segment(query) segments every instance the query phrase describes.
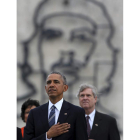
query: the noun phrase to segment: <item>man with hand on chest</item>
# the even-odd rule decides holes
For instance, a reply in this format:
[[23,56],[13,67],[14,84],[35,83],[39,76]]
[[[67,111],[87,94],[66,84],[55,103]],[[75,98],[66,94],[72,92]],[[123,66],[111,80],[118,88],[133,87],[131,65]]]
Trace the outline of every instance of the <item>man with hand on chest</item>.
[[68,87],[65,76],[58,72],[53,72],[47,76],[46,84],[45,89],[49,97],[49,102],[34,109],[30,111],[25,129],[24,135],[24,139],[27,140],[87,140],[88,138],[86,130],[86,125],[85,114],[84,109],[83,109],[68,102],[63,99],[63,92],[67,91]]
[[87,125],[87,129],[88,139],[91,140],[120,140],[120,137],[115,118],[114,118],[110,116],[99,112],[95,110],[95,106],[97,101],[97,89],[91,85],[86,84],[82,84],[79,89],[77,95],[79,99],[79,103],[82,108],[84,108],[85,112],[86,121]]

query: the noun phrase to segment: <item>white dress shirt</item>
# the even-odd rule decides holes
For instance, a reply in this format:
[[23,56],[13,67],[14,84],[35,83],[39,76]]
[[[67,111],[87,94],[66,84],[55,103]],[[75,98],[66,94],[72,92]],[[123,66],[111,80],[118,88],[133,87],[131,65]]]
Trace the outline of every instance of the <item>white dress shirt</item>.
[[94,108],[94,111],[90,114],[89,115],[85,114],[85,118],[87,116],[91,117],[89,119],[90,128],[92,129],[93,124],[95,115],[96,110]]
[[[55,104],[52,104],[50,100],[49,99],[48,112],[48,119],[49,121],[49,116],[51,111],[51,107],[54,105],[56,107],[55,110],[55,124],[57,124],[57,122],[60,112],[62,106],[63,100],[63,98]],[[47,138],[47,133],[46,136],[46,140],[52,140],[52,138],[50,139]]]

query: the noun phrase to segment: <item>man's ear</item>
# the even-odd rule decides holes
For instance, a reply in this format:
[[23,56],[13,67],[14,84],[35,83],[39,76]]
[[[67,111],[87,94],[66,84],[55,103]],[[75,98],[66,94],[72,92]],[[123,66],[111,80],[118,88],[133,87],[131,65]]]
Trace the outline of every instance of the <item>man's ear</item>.
[[68,85],[64,85],[64,92],[68,90]]
[[45,89],[47,92],[47,88],[45,84]]
[[98,99],[96,95],[95,100],[97,104],[97,102]]

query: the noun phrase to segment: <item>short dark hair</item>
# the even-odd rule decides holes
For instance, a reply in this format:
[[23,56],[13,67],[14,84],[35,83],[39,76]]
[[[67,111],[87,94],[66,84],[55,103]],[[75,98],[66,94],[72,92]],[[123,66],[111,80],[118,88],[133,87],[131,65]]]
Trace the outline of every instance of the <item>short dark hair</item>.
[[[59,72],[53,71],[48,75],[49,76],[51,74],[56,74],[60,75],[64,83],[64,85],[67,85],[67,81],[65,76]],[[47,77],[47,78],[48,78],[49,77]]]
[[33,100],[29,98],[29,99],[22,104],[21,111],[21,117],[24,122],[26,122],[24,120],[25,110],[30,106],[36,106],[36,107],[40,106],[40,105],[38,100]]

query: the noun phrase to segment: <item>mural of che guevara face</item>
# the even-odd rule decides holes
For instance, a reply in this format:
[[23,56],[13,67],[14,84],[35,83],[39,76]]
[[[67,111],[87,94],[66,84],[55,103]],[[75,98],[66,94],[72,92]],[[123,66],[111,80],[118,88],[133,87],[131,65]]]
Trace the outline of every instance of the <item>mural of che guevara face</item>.
[[98,1],[92,0],[42,0],[37,7],[33,19],[34,27],[34,31],[32,35],[28,39],[23,42],[23,52],[24,56],[23,63],[18,63],[18,71],[20,71],[20,75],[22,83],[19,87],[23,84],[26,90],[22,90],[24,93],[18,95],[18,100],[19,102],[29,98],[30,97],[35,97],[39,99],[41,103],[46,102],[47,96],[44,89],[45,85],[46,76],[52,71],[59,71],[67,77],[69,88],[68,93],[64,96],[71,102],[76,102],[75,95],[80,84],[86,82],[96,86],[100,92],[99,97],[103,94],[108,94],[112,88],[112,84],[111,80],[115,73],[117,63],[117,59],[116,57],[117,51],[114,47],[111,41],[114,34],[114,28],[112,22],[104,5]]
[[[80,77],[79,73],[88,63],[88,62],[93,54],[96,47],[96,39],[95,41],[94,37],[96,34],[96,27],[94,22],[83,15],[74,14],[70,12],[63,12],[55,14],[50,14],[49,17],[45,17],[45,18],[42,23],[41,33],[39,37],[40,39],[39,50],[44,58],[40,61],[42,61],[42,65],[40,65],[41,70],[44,71],[60,71],[66,75],[67,76],[69,86],[74,84],[78,79],[76,79]],[[62,23],[58,23],[59,19]],[[63,26],[66,25],[68,26]]]

